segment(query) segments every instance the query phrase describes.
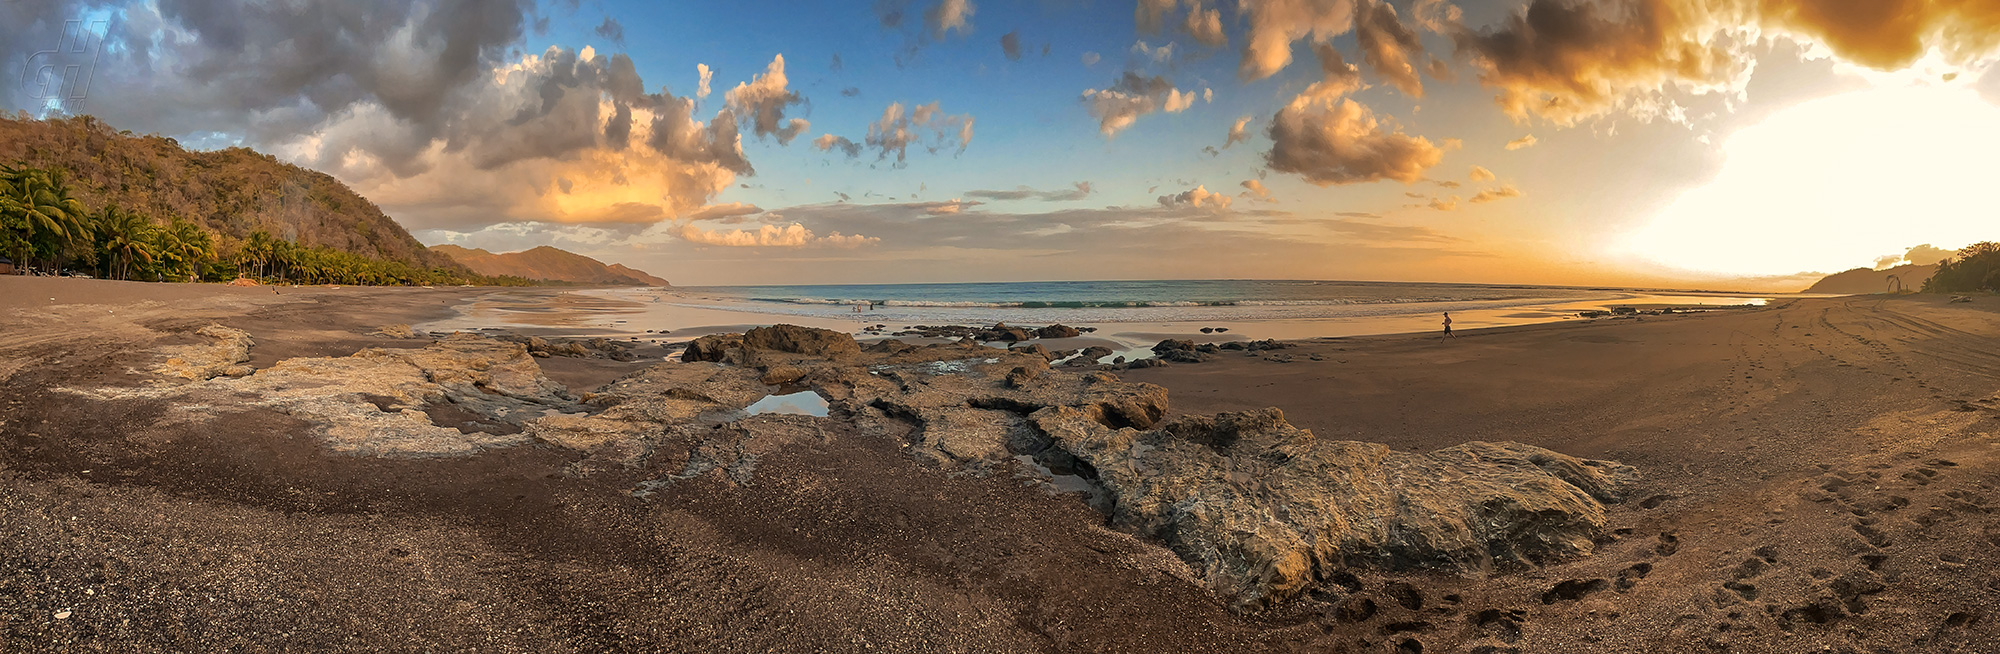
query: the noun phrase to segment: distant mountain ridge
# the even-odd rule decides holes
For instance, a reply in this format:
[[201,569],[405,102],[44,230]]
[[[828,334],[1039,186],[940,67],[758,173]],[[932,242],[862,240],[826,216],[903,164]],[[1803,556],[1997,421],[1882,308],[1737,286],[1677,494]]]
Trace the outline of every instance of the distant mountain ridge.
[[29,167],[63,169],[73,195],[92,213],[111,203],[161,224],[175,217],[185,218],[218,235],[217,249],[228,259],[253,232],[261,231],[304,248],[323,247],[377,259],[401,262],[421,269],[463,272],[450,258],[431,252],[377,206],[330,175],[283,162],[270,155],[239,147],[210,151],[188,151],[173,138],[120,131],[91,116],[39,120],[14,118],[0,113],[0,164],[23,164]]
[[669,281],[620,264],[607,265],[594,259],[549,246],[540,246],[525,251],[496,254],[483,249],[444,244],[430,247],[430,251],[447,257],[481,275],[522,277],[528,279],[607,285],[670,286]]
[[1867,268],[1858,268],[1827,276],[1802,292],[1809,293],[1840,294],[1861,294],[1884,293],[1891,289],[1889,276],[1896,276],[1905,290],[1918,291],[1925,281],[1935,274],[1938,268],[1937,264],[1907,264],[1883,270],[1875,270]]

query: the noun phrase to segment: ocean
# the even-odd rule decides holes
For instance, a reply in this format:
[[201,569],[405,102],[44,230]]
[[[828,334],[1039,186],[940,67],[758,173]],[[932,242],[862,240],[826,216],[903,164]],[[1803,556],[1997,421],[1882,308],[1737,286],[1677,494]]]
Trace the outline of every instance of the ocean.
[[1090,337],[1138,352],[1164,338],[1239,339],[1290,339],[1436,331],[1448,311],[1457,330],[1578,320],[1580,311],[1621,306],[1725,307],[1764,304],[1773,296],[1638,289],[1462,284],[1333,281],[1193,280],[928,284],[793,285],[581,289],[557,292],[531,290],[484,295],[458,308],[458,315],[417,326],[428,331],[504,328],[527,329],[542,335],[681,340],[768,324],[789,323],[858,333],[877,324],[894,331],[917,325],[1066,325],[1096,328]]
[[[1694,305],[1761,304],[1765,298],[1632,289],[1391,282],[1246,280],[1125,281],[677,287],[669,291],[632,289],[615,292],[624,297],[652,295],[656,301],[753,313],[916,324],[1179,323],[1360,318],[1479,311],[1566,304],[1673,303]],[[866,308],[857,317],[855,307]]]

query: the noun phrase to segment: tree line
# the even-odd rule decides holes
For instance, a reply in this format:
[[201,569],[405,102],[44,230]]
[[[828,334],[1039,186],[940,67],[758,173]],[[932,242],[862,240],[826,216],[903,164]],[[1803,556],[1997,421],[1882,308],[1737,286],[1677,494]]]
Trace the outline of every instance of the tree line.
[[1954,256],[1939,263],[1938,268],[1934,275],[1924,282],[1922,290],[1929,293],[1958,293],[1984,290],[1989,291],[2000,290],[2000,243],[1990,242],[1979,242],[1961,249]]
[[88,271],[99,277],[124,280],[191,282],[222,282],[245,276],[266,283],[377,285],[445,285],[468,284],[518,286],[536,285],[541,282],[508,276],[489,277],[439,267],[430,269],[326,247],[303,247],[260,230],[226,244],[207,228],[179,216],[153,217],[108,203],[93,213],[74,197],[62,169],[0,164],[0,253],[11,258],[15,266],[55,274]]

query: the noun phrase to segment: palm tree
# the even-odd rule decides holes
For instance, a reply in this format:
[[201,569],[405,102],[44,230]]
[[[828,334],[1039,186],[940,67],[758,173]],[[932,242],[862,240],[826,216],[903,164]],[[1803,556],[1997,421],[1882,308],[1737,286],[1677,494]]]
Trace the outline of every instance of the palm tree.
[[99,233],[107,264],[111,265],[118,279],[128,279],[134,263],[149,267],[156,259],[156,254],[150,241],[150,233],[154,228],[144,217],[134,213],[120,211],[115,205],[108,205],[98,218]]
[[150,241],[160,262],[159,271],[162,278],[170,276],[183,281],[188,281],[199,277],[201,267],[215,258],[213,239],[203,228],[177,216],[166,228],[150,230]]
[[68,247],[88,231],[83,221],[85,210],[82,204],[71,196],[67,183],[59,171],[10,167],[0,168],[0,190],[4,190],[6,199],[0,202],[0,222],[11,234],[6,241],[17,261],[26,261],[31,253],[38,250],[46,255],[54,268],[59,268]]
[[270,263],[273,252],[273,240],[268,233],[260,230],[254,232],[247,238],[239,251],[239,266],[244,267],[255,266],[258,278],[265,276],[266,266]]

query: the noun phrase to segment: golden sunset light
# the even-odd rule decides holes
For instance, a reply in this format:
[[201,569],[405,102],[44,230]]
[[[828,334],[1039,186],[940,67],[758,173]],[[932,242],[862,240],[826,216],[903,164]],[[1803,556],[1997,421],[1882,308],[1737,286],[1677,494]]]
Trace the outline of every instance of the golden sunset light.
[[1672,654],[2000,654],[2000,19],[1994,0],[5,0],[0,22],[0,652],[360,652]]

